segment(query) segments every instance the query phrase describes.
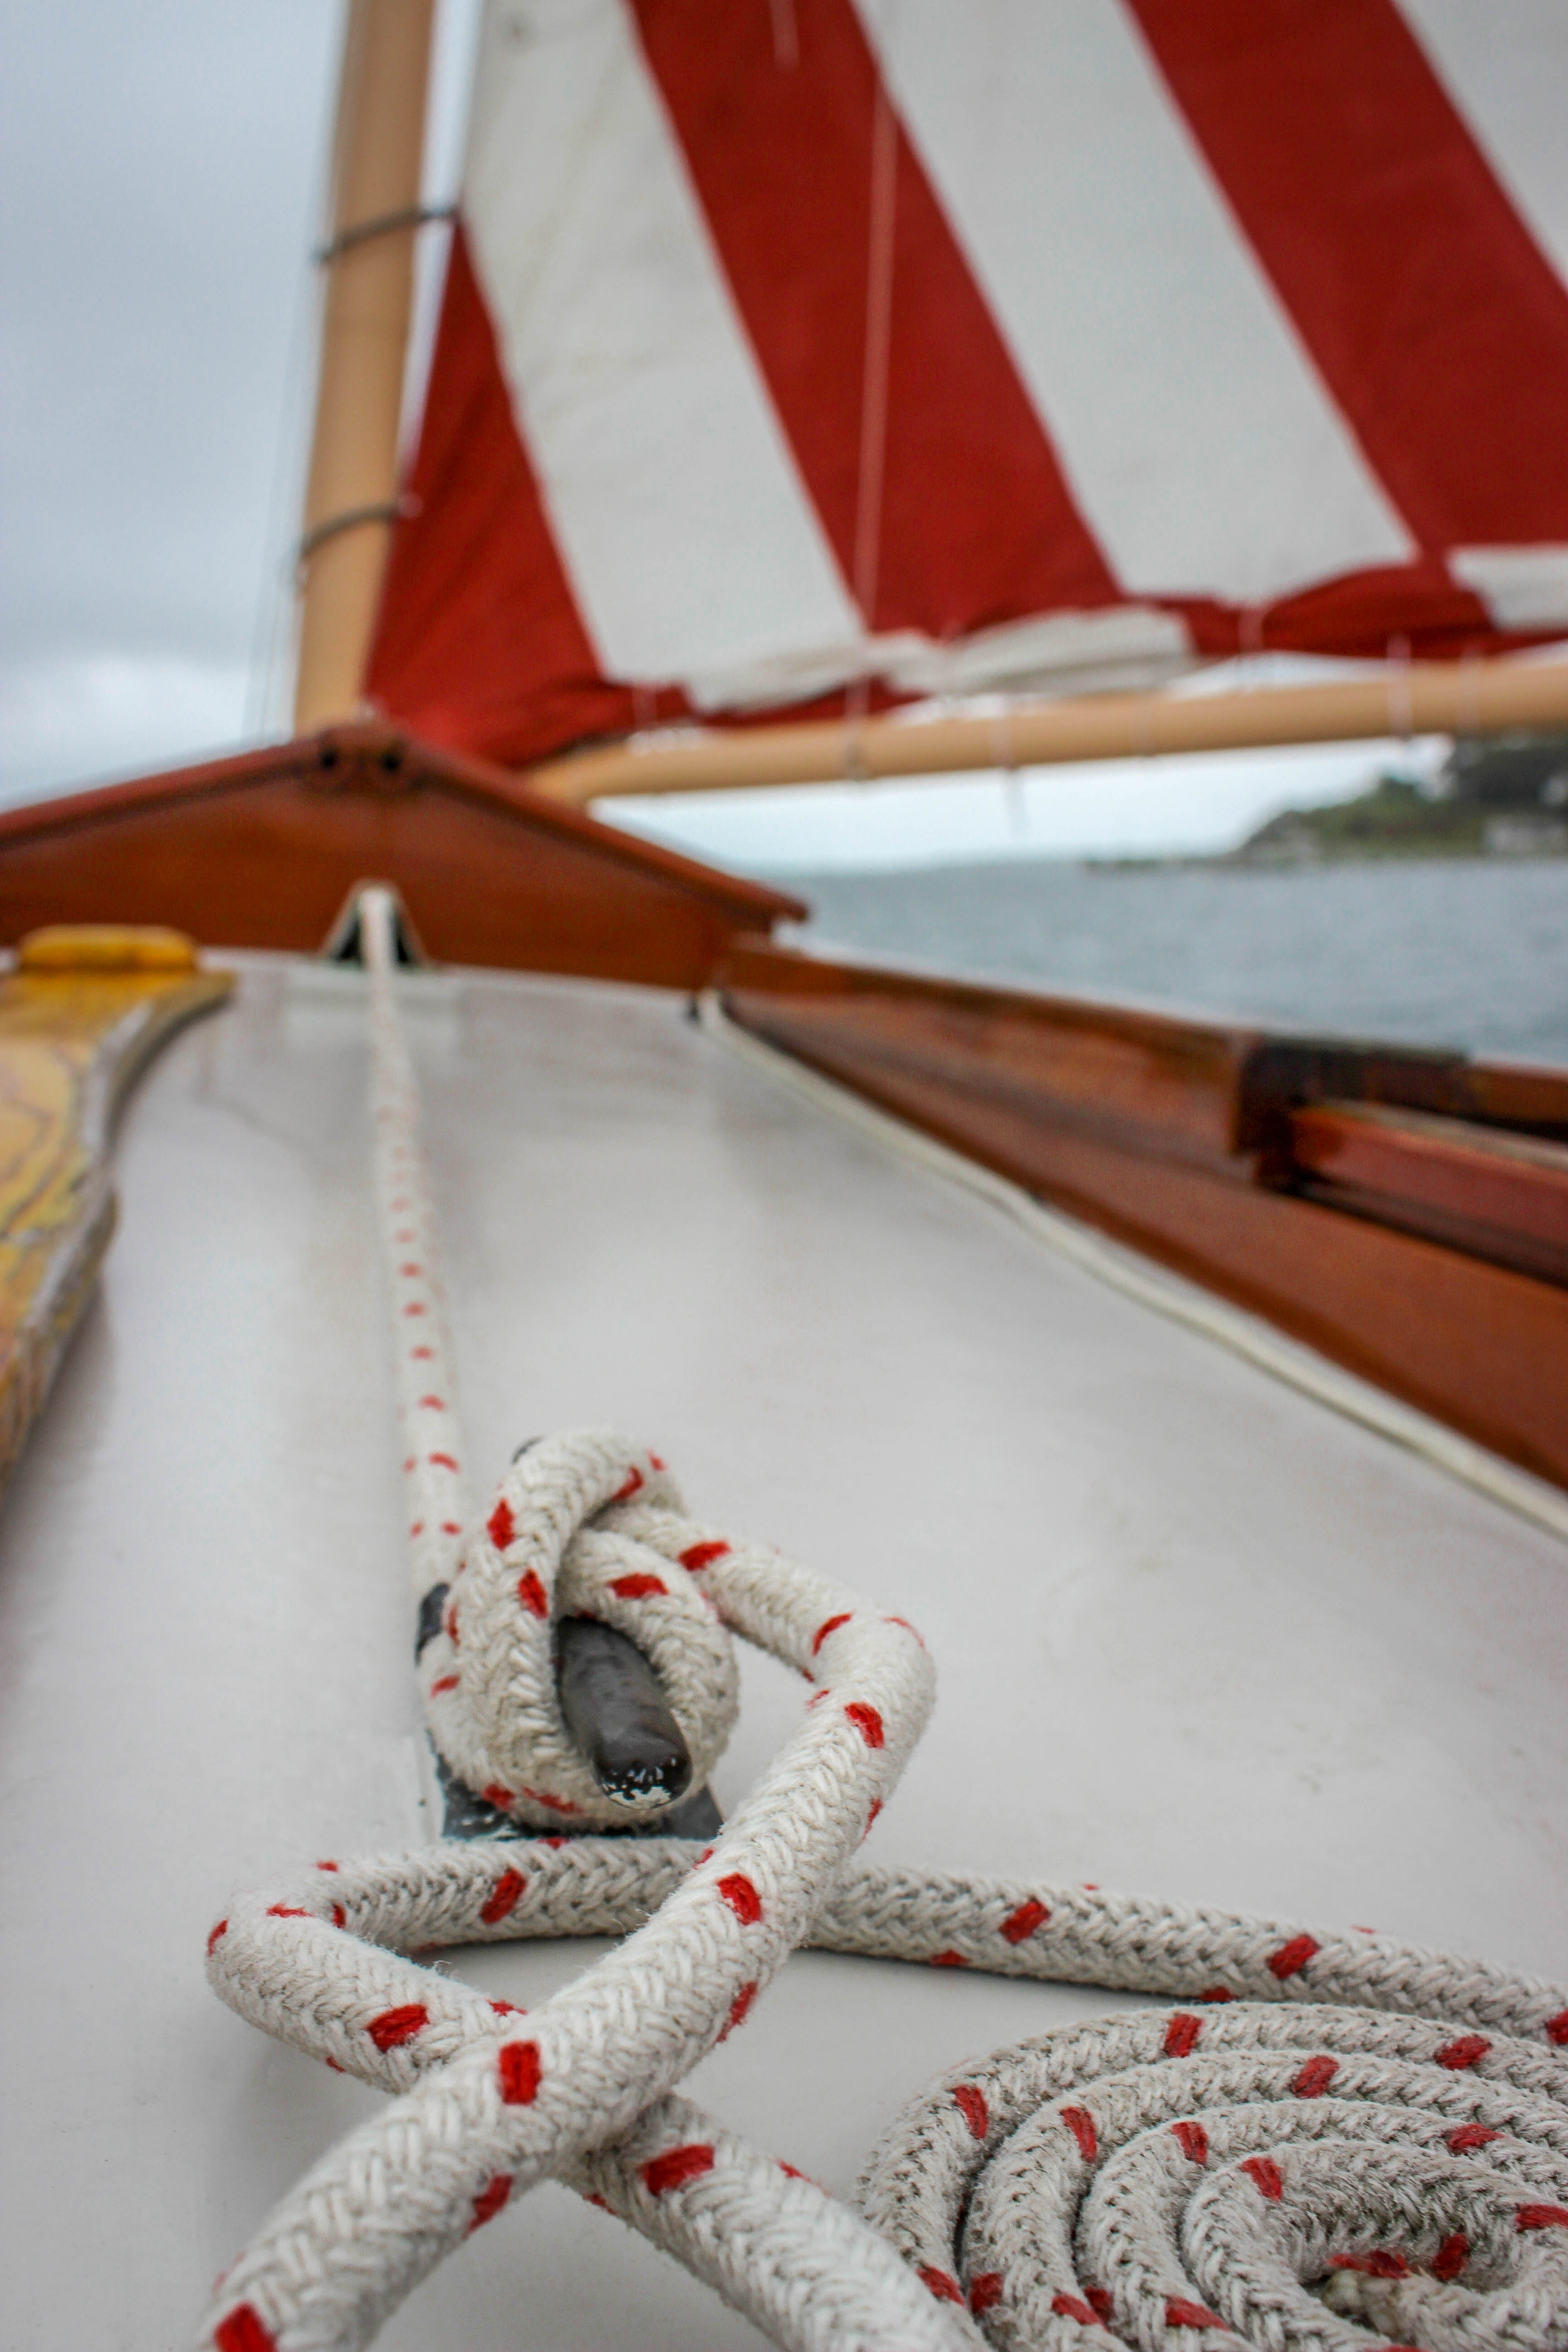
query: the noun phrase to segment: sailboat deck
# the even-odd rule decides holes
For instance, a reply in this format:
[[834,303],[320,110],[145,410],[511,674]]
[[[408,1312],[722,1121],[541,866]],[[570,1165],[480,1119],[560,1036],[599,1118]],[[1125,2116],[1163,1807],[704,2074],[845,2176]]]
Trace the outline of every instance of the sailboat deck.
[[[1309,1922],[1357,1923],[1555,1976],[1568,1949],[1565,1551],[1555,1538],[1051,1255],[984,1206],[807,1108],[693,1026],[667,994],[468,974],[406,984],[442,1225],[476,1503],[521,1439],[548,1428],[618,1423],[668,1456],[698,1514],[775,1542],[917,1622],[938,1661],[939,1711],[874,1839],[885,1859],[1133,1888]],[[410,1843],[422,1830],[400,1488],[368,1183],[360,982],[251,957],[232,1009],[177,1039],[142,1085],[118,1146],[122,1221],[101,1285],[8,1496],[0,1543],[0,1843],[8,2117],[0,2196],[9,2345],[158,2351],[189,2333],[211,2284],[270,2203],[378,2095],[258,2036],[207,1992],[201,1948],[228,1891],[303,1859]],[[1129,1997],[803,1954],[689,2088],[735,2128],[843,2192],[892,2109],[942,2065]],[[752,2331],[620,2226],[551,2185],[500,2221],[417,2293],[380,2341],[479,2352],[684,2352],[757,2342]],[[796,1719],[801,1685],[767,1660],[746,1659],[741,1726],[714,1786],[732,1804]],[[528,2004],[583,1968],[596,1948],[541,1944],[461,1957],[464,1975]]]

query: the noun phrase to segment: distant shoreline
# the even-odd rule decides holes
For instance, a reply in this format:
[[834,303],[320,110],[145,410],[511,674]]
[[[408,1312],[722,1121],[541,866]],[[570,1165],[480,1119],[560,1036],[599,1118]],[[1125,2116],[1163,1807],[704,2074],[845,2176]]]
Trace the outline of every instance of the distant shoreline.
[[1226,852],[1079,857],[1072,861],[1094,872],[1197,869],[1247,874],[1275,874],[1357,864],[1392,865],[1467,861],[1489,866],[1560,860],[1568,855],[1568,839],[1505,848],[1460,840],[1436,839],[1425,843],[1410,840],[1340,845],[1306,853],[1257,852],[1246,846]]
[[1489,869],[1559,863],[1568,855],[1568,845],[1505,853],[1461,844],[1445,844],[1440,849],[1399,844],[1301,857],[1250,856],[1243,850],[1095,854],[1074,850],[1026,850],[865,865],[759,864],[747,867],[748,874],[783,889],[806,889],[813,886],[902,880],[925,876],[1017,872],[1038,868],[1097,874],[1203,872],[1242,876],[1310,873],[1361,865],[1385,866],[1470,864]]
[[1554,762],[1555,745],[1545,740],[1517,749],[1458,746],[1444,768],[1444,786],[1436,792],[1406,777],[1384,773],[1363,793],[1351,800],[1280,811],[1217,863],[1273,868],[1402,858],[1531,859],[1568,855],[1568,778]]
[[1047,992],[1188,1012],[1206,1019],[1415,1044],[1568,1065],[1568,857],[1448,854],[1435,856],[1385,855],[1269,866],[1211,857],[1089,861],[1034,856],[881,870],[793,872],[788,885],[813,906],[813,919],[790,934],[801,947]]

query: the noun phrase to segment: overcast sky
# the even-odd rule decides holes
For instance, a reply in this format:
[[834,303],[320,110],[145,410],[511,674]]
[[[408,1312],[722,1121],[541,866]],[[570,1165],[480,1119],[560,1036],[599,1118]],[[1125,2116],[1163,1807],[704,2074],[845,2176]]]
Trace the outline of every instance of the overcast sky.
[[4,603],[0,609],[0,787],[9,798],[238,741],[245,731],[263,581],[277,565],[274,484],[285,414],[306,397],[301,331],[338,16],[327,0],[4,0],[5,71],[0,78],[0,215],[4,220]]
[[[226,749],[275,730],[288,699],[285,576],[294,534],[312,392],[314,297],[309,252],[317,236],[342,19],[331,0],[0,0],[0,212],[5,239],[0,305],[0,799],[17,800]],[[1285,801],[1328,798],[1354,789],[1394,747],[1355,748],[1038,772],[1009,792],[995,781],[740,795],[608,809],[604,813],[736,865],[879,862],[973,854],[1218,845]],[[449,0],[431,180],[451,184],[476,0]]]

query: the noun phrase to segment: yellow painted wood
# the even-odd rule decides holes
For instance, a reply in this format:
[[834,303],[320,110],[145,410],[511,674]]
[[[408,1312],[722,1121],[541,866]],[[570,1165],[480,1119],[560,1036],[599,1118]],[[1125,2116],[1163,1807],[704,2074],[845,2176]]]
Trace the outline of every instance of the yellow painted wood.
[[231,974],[201,971],[194,944],[174,931],[83,926],[37,932],[20,945],[16,969],[0,981],[0,1481],[9,1475],[89,1296],[116,1219],[108,1158],[115,1113],[126,1091],[151,1055],[184,1022],[223,1003],[233,986]]
[[46,927],[26,936],[17,951],[18,970],[36,973],[148,972],[195,972],[200,966],[195,943],[182,932],[161,927],[75,924]]

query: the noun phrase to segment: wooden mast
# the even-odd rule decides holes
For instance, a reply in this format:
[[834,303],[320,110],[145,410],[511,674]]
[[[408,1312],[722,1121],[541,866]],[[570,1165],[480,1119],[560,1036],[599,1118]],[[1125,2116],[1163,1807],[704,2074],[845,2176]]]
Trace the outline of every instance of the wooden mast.
[[317,408],[300,560],[300,635],[294,716],[297,731],[304,732],[356,710],[395,511],[399,434],[417,233],[434,0],[349,0],[334,148],[330,238],[321,257],[327,275]]

